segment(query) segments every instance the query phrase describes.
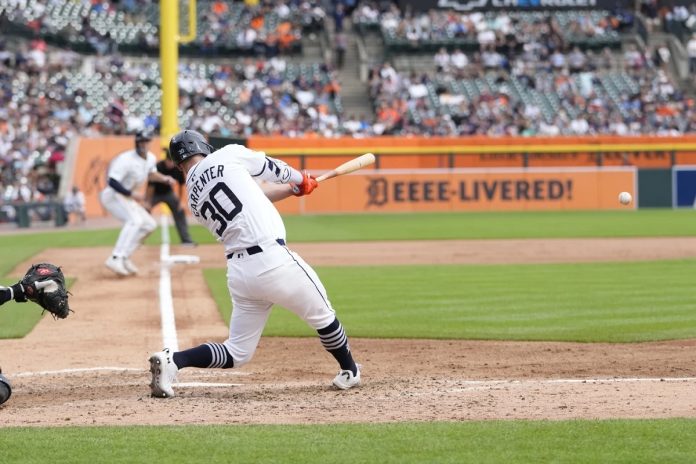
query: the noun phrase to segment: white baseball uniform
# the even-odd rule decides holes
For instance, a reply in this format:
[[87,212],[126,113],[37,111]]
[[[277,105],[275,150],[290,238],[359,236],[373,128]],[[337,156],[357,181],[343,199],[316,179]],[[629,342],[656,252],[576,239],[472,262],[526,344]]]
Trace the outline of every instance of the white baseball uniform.
[[[273,304],[277,304],[294,312],[315,330],[325,328],[335,320],[335,314],[322,284],[314,270],[298,255],[285,246],[286,231],[280,215],[255,179],[278,183],[301,183],[302,174],[285,163],[239,145],[228,145],[204,158],[189,171],[186,181],[189,207],[195,218],[224,244],[228,266],[227,273],[228,287],[234,307],[230,323],[229,337],[224,343],[238,368],[252,358]],[[345,343],[345,336],[340,328],[338,342]]]
[[[111,214],[124,223],[113,251],[113,256],[128,258],[138,247],[143,239],[153,231],[157,225],[153,217],[135,200],[118,192],[108,185],[100,194],[100,200],[102,204]],[[131,191],[138,189],[146,180],[151,172],[156,172],[156,158],[154,154],[148,151],[145,158],[138,155],[135,149],[124,152],[118,155],[110,163],[106,179],[112,178],[119,182],[123,187]]]

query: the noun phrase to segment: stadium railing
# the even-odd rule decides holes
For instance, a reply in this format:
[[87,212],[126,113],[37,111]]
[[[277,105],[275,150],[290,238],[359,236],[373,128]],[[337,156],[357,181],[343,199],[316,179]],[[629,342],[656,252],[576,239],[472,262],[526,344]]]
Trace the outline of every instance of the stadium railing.
[[67,222],[67,216],[64,207],[61,202],[49,201],[41,201],[39,202],[16,202],[5,204],[5,206],[10,206],[14,208],[15,214],[14,220],[19,228],[27,228],[31,227],[32,221],[32,211],[36,212],[40,219],[49,221],[53,221],[54,225],[58,227],[64,226]]

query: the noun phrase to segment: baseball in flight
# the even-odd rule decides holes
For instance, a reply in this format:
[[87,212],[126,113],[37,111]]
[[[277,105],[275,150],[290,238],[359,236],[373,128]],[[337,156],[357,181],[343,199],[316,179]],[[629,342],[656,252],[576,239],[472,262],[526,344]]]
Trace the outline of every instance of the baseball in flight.
[[621,204],[626,205],[630,204],[632,200],[632,195],[628,192],[621,192],[618,197]]

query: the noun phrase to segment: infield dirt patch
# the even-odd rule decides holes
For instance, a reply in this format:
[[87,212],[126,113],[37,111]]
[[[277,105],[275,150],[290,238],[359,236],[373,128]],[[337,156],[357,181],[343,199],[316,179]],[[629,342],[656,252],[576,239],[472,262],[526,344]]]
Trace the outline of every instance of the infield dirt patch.
[[[62,265],[67,275],[76,279],[70,304],[77,312],[65,321],[54,321],[47,315],[26,338],[18,340],[0,340],[0,364],[13,382],[13,398],[0,409],[0,421],[4,426],[241,423],[313,423],[496,419],[531,419],[696,417],[694,340],[631,344],[607,344],[351,339],[352,348],[363,368],[364,387],[344,393],[329,388],[336,364],[315,339],[263,338],[253,361],[239,370],[183,370],[177,399],[164,400],[149,398],[147,356],[162,347],[158,296],[159,247],[143,247],[134,258],[142,273],[138,278],[116,278],[102,266],[110,249],[48,249],[29,261],[50,261]],[[671,259],[696,257],[696,238],[648,239],[529,240],[291,244],[311,265],[474,263],[539,263]],[[172,248],[172,253],[199,254],[200,265],[172,267],[172,284],[179,342],[182,349],[205,341],[224,341],[227,331],[207,288],[200,269],[225,266],[221,245],[209,245],[192,250]],[[19,276],[30,262],[20,263],[13,275]]]

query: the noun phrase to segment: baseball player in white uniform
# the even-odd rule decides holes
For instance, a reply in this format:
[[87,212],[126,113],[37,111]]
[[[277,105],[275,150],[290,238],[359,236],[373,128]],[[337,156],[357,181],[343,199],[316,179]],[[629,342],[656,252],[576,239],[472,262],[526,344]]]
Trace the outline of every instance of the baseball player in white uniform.
[[250,361],[255,351],[273,304],[279,304],[295,313],[317,331],[322,345],[338,362],[340,369],[332,384],[340,389],[348,389],[360,385],[360,371],[352,356],[346,334],[331,305],[324,287],[314,270],[298,255],[287,248],[285,228],[280,215],[272,203],[293,195],[300,196],[310,194],[318,184],[306,171],[300,172],[281,161],[239,145],[228,145],[216,151],[199,132],[184,130],[170,140],[170,155],[185,174],[188,193],[188,204],[193,216],[224,244],[227,261],[227,282],[233,305],[228,339],[222,343],[208,343],[183,351],[171,352],[167,349],[153,354],[149,359],[152,376],[151,387],[153,397],[174,397],[172,382],[178,370],[187,367],[210,368],[226,368],[239,367]]
[[147,180],[167,183],[171,185],[177,183],[172,177],[163,175],[156,170],[156,158],[154,154],[147,150],[147,145],[153,137],[139,131],[135,136],[135,149],[126,151],[116,156],[110,163],[107,176],[107,185],[100,194],[100,200],[102,204],[111,214],[124,223],[112,253],[105,263],[106,267],[118,275],[125,276],[137,273],[138,269],[129,258],[143,241],[157,226],[156,221],[142,205],[145,200],[145,195],[137,189]]

